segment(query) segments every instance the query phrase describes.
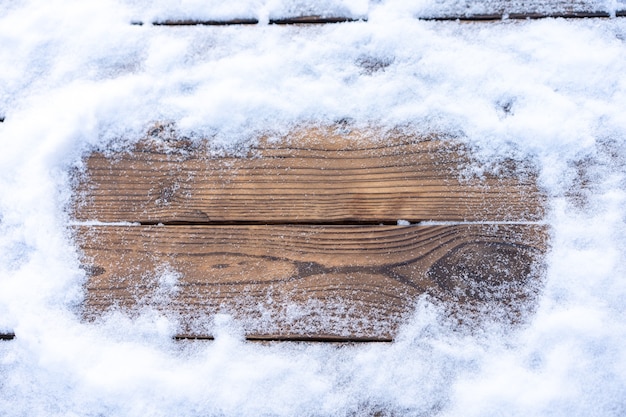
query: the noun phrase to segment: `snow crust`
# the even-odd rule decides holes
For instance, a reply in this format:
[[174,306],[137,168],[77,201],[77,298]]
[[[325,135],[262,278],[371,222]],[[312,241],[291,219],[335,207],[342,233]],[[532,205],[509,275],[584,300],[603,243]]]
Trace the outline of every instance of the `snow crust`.
[[[566,21],[561,19],[483,25],[418,21],[413,16],[418,7],[447,2],[389,0],[364,5],[360,1],[325,2],[327,13],[334,7],[361,14],[366,6],[369,21],[312,27],[258,25],[254,26],[171,28],[129,25],[130,20],[165,16],[167,9],[188,17],[276,14],[302,3],[247,1],[168,2],[48,0],[0,1],[0,117],[0,239],[0,331],[15,330],[16,340],[0,342],[0,415],[83,416],[349,416],[384,410],[402,415],[493,416],[618,416],[626,414],[626,31],[624,19]],[[521,328],[511,329],[496,323],[475,334],[453,331],[434,305],[419,299],[414,316],[393,344],[342,347],[296,344],[266,345],[247,343],[229,318],[218,318],[214,342],[174,342],[175,324],[152,310],[133,319],[115,312],[95,324],[81,323],[78,312],[86,276],[79,263],[66,208],[71,195],[71,171],[81,169],[81,157],[93,149],[123,149],[157,121],[174,122],[183,135],[213,137],[215,146],[235,150],[259,132],[284,132],[304,122],[331,123],[342,119],[352,126],[398,126],[414,132],[442,132],[462,139],[486,161],[502,158],[524,158],[536,165],[549,198],[552,247],[548,260],[547,279],[537,312]]]

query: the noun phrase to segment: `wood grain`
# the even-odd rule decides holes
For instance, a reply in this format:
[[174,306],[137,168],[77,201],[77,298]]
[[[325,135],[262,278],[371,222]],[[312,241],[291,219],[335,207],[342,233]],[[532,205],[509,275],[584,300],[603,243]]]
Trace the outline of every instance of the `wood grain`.
[[459,143],[434,137],[418,137],[395,132],[385,133],[311,128],[277,139],[261,138],[245,155],[210,157],[211,145],[206,142],[194,143],[176,140],[176,149],[156,141],[147,141],[131,152],[110,154],[94,153],[86,161],[86,175],[81,178],[77,187],[74,217],[81,221],[96,220],[104,222],[181,223],[222,224],[245,223],[340,224],[353,223],[394,223],[399,219],[417,222],[428,220],[458,221],[535,221],[542,218],[544,197],[539,191],[532,171],[518,171],[513,160],[496,165],[497,174],[472,175],[478,164]]
[[76,227],[75,231],[89,277],[86,287],[85,316],[93,319],[114,308],[137,312],[144,308],[155,308],[179,319],[181,333],[194,337],[207,337],[213,333],[212,320],[217,313],[226,313],[235,317],[251,338],[302,338],[335,340],[357,338],[388,340],[395,335],[399,327],[413,312],[416,301],[421,295],[440,300],[453,313],[468,319],[489,313],[512,321],[522,312],[533,307],[533,301],[541,282],[542,259],[546,248],[545,227],[532,225],[370,226],[273,226],[242,225],[236,226],[115,226]]

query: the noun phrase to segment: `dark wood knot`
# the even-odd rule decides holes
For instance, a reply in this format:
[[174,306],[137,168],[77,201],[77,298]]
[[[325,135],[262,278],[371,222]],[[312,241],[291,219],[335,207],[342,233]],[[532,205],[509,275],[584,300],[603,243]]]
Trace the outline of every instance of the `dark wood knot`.
[[427,274],[437,285],[444,298],[451,298],[457,302],[467,302],[471,301],[486,302],[500,302],[509,303],[527,295],[529,282],[537,278],[539,271],[539,251],[534,247],[518,244],[499,242],[473,242],[459,245],[446,254],[432,265]]

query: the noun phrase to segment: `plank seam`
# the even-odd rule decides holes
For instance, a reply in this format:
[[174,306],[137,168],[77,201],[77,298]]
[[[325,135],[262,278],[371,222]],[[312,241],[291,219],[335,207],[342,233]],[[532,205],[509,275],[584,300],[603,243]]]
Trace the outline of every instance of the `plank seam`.
[[[255,342],[303,342],[334,343],[389,343],[393,342],[393,338],[383,337],[352,337],[334,336],[330,335],[326,336],[311,336],[269,335],[246,335],[244,340]],[[189,340],[201,340],[208,341],[215,340],[214,336],[208,335],[178,334],[173,337],[173,339],[178,341]]]
[[[415,222],[410,222],[410,224],[400,224],[396,221],[358,221],[321,221],[317,222],[313,221],[243,221],[218,221],[204,222],[182,221],[169,221],[114,222],[88,221],[72,221],[67,224],[71,227],[110,227],[114,226],[135,227],[152,226],[175,227],[198,226],[253,226],[257,225],[262,226],[396,226],[400,227],[423,226],[483,225],[549,225],[544,221],[432,221],[428,220]],[[398,219],[399,222],[404,219]]]

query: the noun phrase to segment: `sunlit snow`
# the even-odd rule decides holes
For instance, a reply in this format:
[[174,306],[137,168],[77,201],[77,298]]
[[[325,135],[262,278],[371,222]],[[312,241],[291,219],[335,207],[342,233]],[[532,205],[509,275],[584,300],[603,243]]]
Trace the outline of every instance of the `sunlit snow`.
[[[0,332],[16,331],[15,341],[0,341],[0,416],[348,416],[385,411],[399,415],[486,416],[626,416],[626,20],[619,18],[587,20],[552,19],[482,24],[423,21],[414,17],[438,1],[325,1],[316,12],[307,2],[247,0],[237,1],[157,1],[0,0],[0,181]],[[185,343],[172,340],[176,325],[151,310],[136,319],[114,312],[96,324],[83,323],[78,313],[85,279],[69,227],[67,206],[71,196],[71,173],[81,169],[81,158],[94,149],[122,149],[158,121],[173,122],[183,135],[212,138],[215,147],[236,147],[260,132],[283,133],[302,123],[329,123],[344,119],[357,126],[401,126],[416,133],[437,132],[454,136],[471,146],[484,161],[522,157],[538,167],[541,184],[547,190],[551,239],[546,281],[537,311],[524,326],[512,329],[497,325],[469,334],[451,330],[437,308],[423,299],[395,343],[345,347],[293,344],[264,345],[244,342],[237,324],[218,316],[216,341]],[[338,13],[368,17],[367,21],[307,27],[267,25],[267,18],[295,11],[307,14]],[[130,25],[130,21],[168,18],[259,18],[259,25],[172,27]],[[600,2],[605,11],[621,2]]]

